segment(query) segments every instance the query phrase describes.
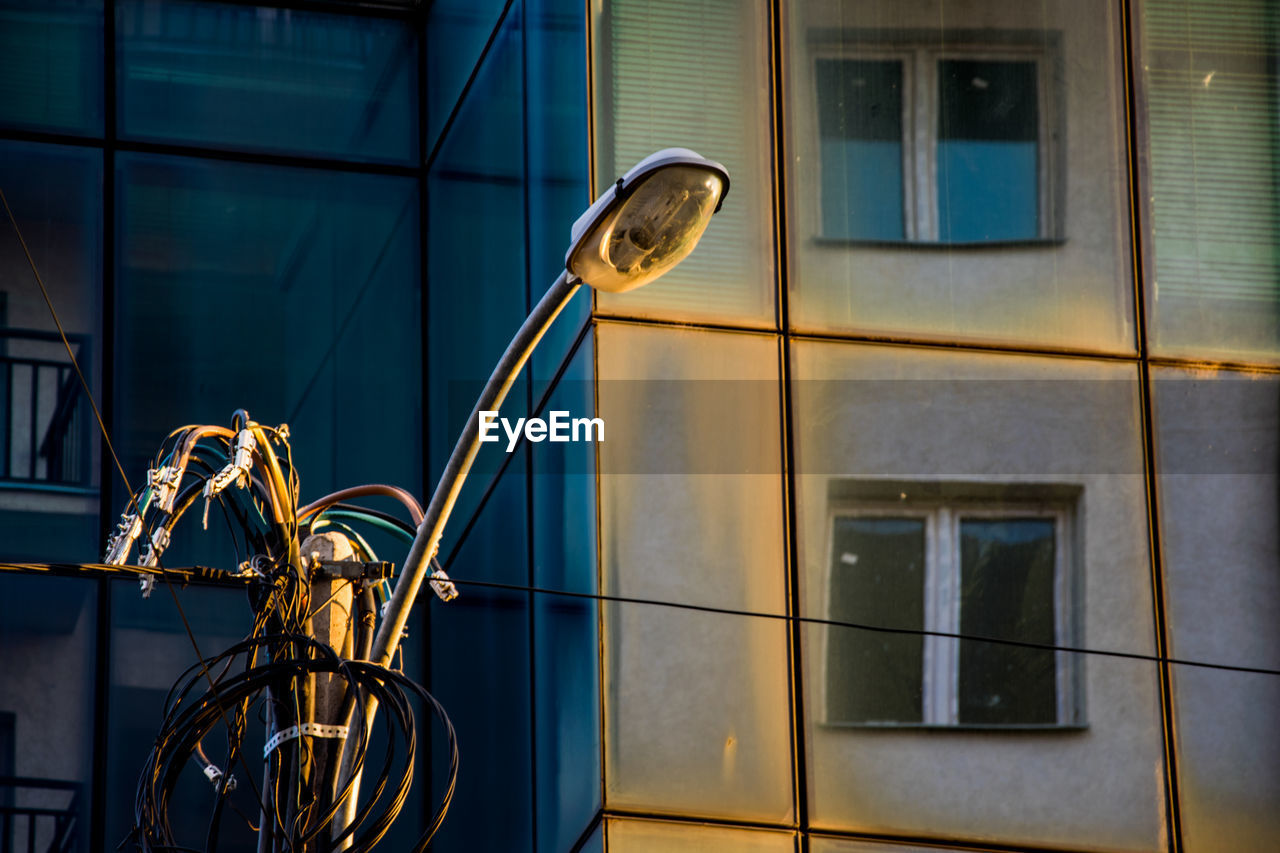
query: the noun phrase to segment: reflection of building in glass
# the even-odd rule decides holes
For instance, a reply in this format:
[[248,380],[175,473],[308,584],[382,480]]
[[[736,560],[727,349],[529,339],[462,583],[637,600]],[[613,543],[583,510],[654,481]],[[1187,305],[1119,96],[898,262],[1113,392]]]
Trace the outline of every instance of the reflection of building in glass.
[[956,244],[1030,240],[1057,237],[1055,202],[1059,194],[1054,166],[1062,133],[1055,120],[1061,73],[1054,33],[1038,32],[1023,45],[997,31],[980,34],[953,33],[944,48],[928,41],[928,34],[833,31],[827,37],[830,47],[813,50],[814,94],[817,100],[820,153],[821,237],[830,239],[943,242]]
[[[1073,559],[1075,501],[1071,490],[1030,483],[1014,490],[1006,485],[872,481],[844,485],[833,483],[827,617],[834,622],[893,625],[908,630],[923,628],[928,634],[884,635],[830,624],[825,637],[825,723],[1023,726],[1078,724],[1084,716],[1075,700],[1075,656],[1035,646],[1075,646],[1077,568]],[[1027,643],[1019,646],[947,639],[956,633]]]
[[[656,148],[685,145],[728,166],[733,190],[695,254],[670,275],[634,294],[579,296],[536,353],[503,415],[592,410],[610,426],[606,443],[486,447],[447,532],[442,557],[463,593],[452,605],[423,604],[404,655],[458,724],[463,759],[454,808],[434,849],[471,851],[680,850],[886,853],[924,849],[1244,851],[1274,847],[1280,812],[1280,523],[1280,309],[1276,9],[1264,0],[1013,3],[1006,0],[729,0],[270,2],[191,0],[0,1],[0,181],[132,479],[141,477],[166,431],[187,422],[224,422],[238,405],[266,423],[290,423],[304,497],[356,482],[385,481],[420,491],[435,479],[478,387],[532,303],[560,270],[569,226],[597,190]],[[171,682],[195,657],[169,595],[142,600],[133,584],[0,574],[0,805],[16,809],[7,842],[107,852],[128,832],[137,772]],[[125,494],[11,227],[0,222],[0,558],[36,561],[96,559]],[[202,651],[223,649],[245,632],[239,593],[193,587],[178,593]],[[196,767],[173,812],[203,844],[209,788]],[[208,536],[174,536],[174,564],[228,561],[214,523]],[[227,824],[224,849],[254,849],[244,821]],[[399,543],[373,538],[380,557],[401,559]]]

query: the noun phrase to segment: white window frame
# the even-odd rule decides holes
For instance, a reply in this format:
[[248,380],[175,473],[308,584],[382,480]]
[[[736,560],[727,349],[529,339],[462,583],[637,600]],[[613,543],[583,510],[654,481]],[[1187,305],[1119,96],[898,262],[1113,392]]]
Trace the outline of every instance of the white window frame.
[[[1062,241],[1062,164],[1058,70],[1059,60],[1054,42],[1030,44],[978,41],[938,48],[920,42],[884,43],[873,42],[851,45],[814,45],[810,67],[815,110],[822,96],[818,89],[818,60],[901,61],[903,69],[902,97],[903,201],[904,229],[903,243],[986,246],[1033,241]],[[937,161],[939,107],[938,64],[946,60],[1033,62],[1036,66],[1037,104],[1037,189],[1038,223],[1036,236],[1027,240],[1004,241],[946,242],[940,240]],[[827,183],[819,177],[814,212],[820,230],[824,226],[822,198]],[[823,234],[821,238],[846,242],[896,242]],[[820,175],[822,167],[820,154],[817,158]]]
[[[834,602],[830,594],[835,567],[834,534],[836,519],[867,517],[919,518],[925,519],[924,630],[946,634],[960,634],[961,603],[960,525],[963,520],[977,518],[1049,518],[1054,520],[1054,645],[1073,648],[1077,634],[1075,611],[1079,571],[1075,564],[1076,534],[1073,507],[1062,501],[997,502],[971,499],[896,502],[883,501],[840,502],[831,507],[827,522],[827,555],[824,586],[826,602],[825,619],[834,621]],[[959,722],[960,640],[954,637],[926,635],[922,646],[922,721],[864,723],[827,718],[828,725],[859,727],[883,726],[1018,729],[1053,729],[1083,726],[1079,668],[1074,653],[1055,651],[1056,720],[1052,723],[975,724]],[[823,678],[824,690],[832,689],[828,677]],[[824,669],[828,657],[823,651]]]

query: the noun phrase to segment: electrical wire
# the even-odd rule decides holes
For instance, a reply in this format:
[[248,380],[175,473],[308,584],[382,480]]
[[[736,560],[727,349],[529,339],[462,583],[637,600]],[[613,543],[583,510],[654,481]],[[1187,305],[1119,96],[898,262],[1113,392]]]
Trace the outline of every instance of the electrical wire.
[[1040,643],[979,635],[897,627],[815,617],[798,616],[636,597],[579,592],[496,582],[459,579],[453,576],[452,581],[459,586],[470,586],[605,602],[654,606],[717,614],[777,620],[793,620],[804,624],[851,629],[879,633],[952,639],[1039,650],[1117,658],[1225,671],[1280,676],[1280,669],[1216,663],[1140,653]]
[[[1122,651],[1039,643],[955,632],[942,632],[805,616],[797,616],[639,597],[620,596],[487,581],[454,578],[453,582],[459,585],[596,601],[664,607],[719,614],[779,620],[793,619],[806,624],[902,635],[928,636],[1077,654],[1103,656],[1217,670],[1276,676],[1280,676],[1280,669],[1239,665]],[[133,578],[140,574],[160,574],[161,570],[137,566],[116,566],[96,564],[50,563],[0,563],[0,570],[68,576],[75,576],[86,571],[98,571],[113,577]],[[169,575],[182,582],[244,585],[247,580],[221,570],[197,566],[163,570]]]

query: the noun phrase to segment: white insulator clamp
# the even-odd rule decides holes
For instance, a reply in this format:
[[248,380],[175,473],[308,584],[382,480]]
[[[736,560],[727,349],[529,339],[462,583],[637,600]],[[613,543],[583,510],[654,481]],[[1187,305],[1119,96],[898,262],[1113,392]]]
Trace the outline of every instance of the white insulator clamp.
[[111,536],[108,545],[108,551],[104,558],[104,563],[115,565],[124,565],[134,542],[142,532],[142,519],[136,514],[125,513],[117,527],[117,532]]
[[170,542],[170,534],[168,529],[162,525],[154,530],[140,564],[152,568],[158,564],[159,558]]
[[171,513],[177,496],[179,485],[183,475],[182,469],[176,466],[164,466],[159,469],[148,469],[148,485],[156,490],[155,504],[164,512]]
[[436,569],[430,576],[429,584],[438,597],[444,602],[448,602],[458,597],[459,593],[455,585],[446,573],[441,569]]

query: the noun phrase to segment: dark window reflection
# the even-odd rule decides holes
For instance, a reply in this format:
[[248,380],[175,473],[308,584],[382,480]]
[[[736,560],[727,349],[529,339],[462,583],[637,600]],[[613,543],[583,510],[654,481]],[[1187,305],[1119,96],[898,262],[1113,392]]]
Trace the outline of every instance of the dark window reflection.
[[[835,520],[832,554],[831,620],[919,630],[924,626],[925,520],[921,518],[868,517],[840,517]],[[833,626],[828,634],[828,716],[832,722],[922,722],[922,667],[924,643],[920,635],[879,633]]]
[[[121,155],[119,162],[119,262],[117,322],[117,445],[135,488],[168,431],[188,423],[225,424],[238,406],[265,424],[289,423],[293,456],[304,501],[344,486],[383,481],[418,492],[421,451],[417,394],[420,387],[417,194],[415,180],[160,157]],[[220,523],[211,523],[208,537],[194,523],[177,527],[167,559],[174,566],[190,560],[224,566],[235,554],[213,546],[197,555],[189,547],[218,535]],[[123,507],[124,495],[118,495],[112,508]]]
[[61,849],[52,846],[59,837],[69,838],[73,849],[84,849],[93,761],[94,719],[94,644],[96,633],[96,583],[88,581],[18,575],[0,575],[0,713],[0,777],[0,806],[5,820],[0,825],[0,849],[34,850]]
[[1050,725],[1073,721],[1059,718],[1059,703],[1070,700],[1070,684],[1061,684],[1056,652],[969,639],[954,640],[952,634],[1054,646],[1059,634],[1059,583],[1066,585],[1066,555],[1060,553],[1059,515],[1008,515],[983,512],[980,508],[941,505],[921,508],[915,516],[872,510],[834,518],[830,571],[830,620],[867,626],[873,630],[832,625],[827,630],[827,697],[828,723],[911,723],[931,725]]
[[947,60],[938,62],[939,114],[937,153],[937,185],[940,240],[959,242],[1030,239],[1040,235],[1038,216],[1038,117],[1036,67],[1034,62]]
[[903,127],[903,63],[899,61],[818,59],[817,64],[821,158],[824,180],[822,199],[823,236],[856,239],[900,240],[904,238]]
[[[1055,526],[1053,519],[1010,518],[1006,519],[967,519],[961,521],[961,634],[1052,645],[1055,640],[1054,576]],[[959,722],[964,723],[1052,723],[1057,720],[1055,652],[962,640],[960,647],[959,696]]]
[[101,135],[103,126],[103,0],[8,0],[0,5],[0,125],[25,128]]
[[191,2],[132,2],[121,2],[118,13],[120,130],[123,136],[397,162],[412,162],[417,156],[417,44],[409,25],[384,19],[346,17],[293,10]]
[[[86,392],[76,373],[17,232],[0,209],[0,531],[0,556],[30,560],[92,560],[97,550],[98,430]],[[0,184],[78,363],[91,388],[97,386],[99,310],[98,305],[101,274],[101,154],[98,150],[0,141]]]

